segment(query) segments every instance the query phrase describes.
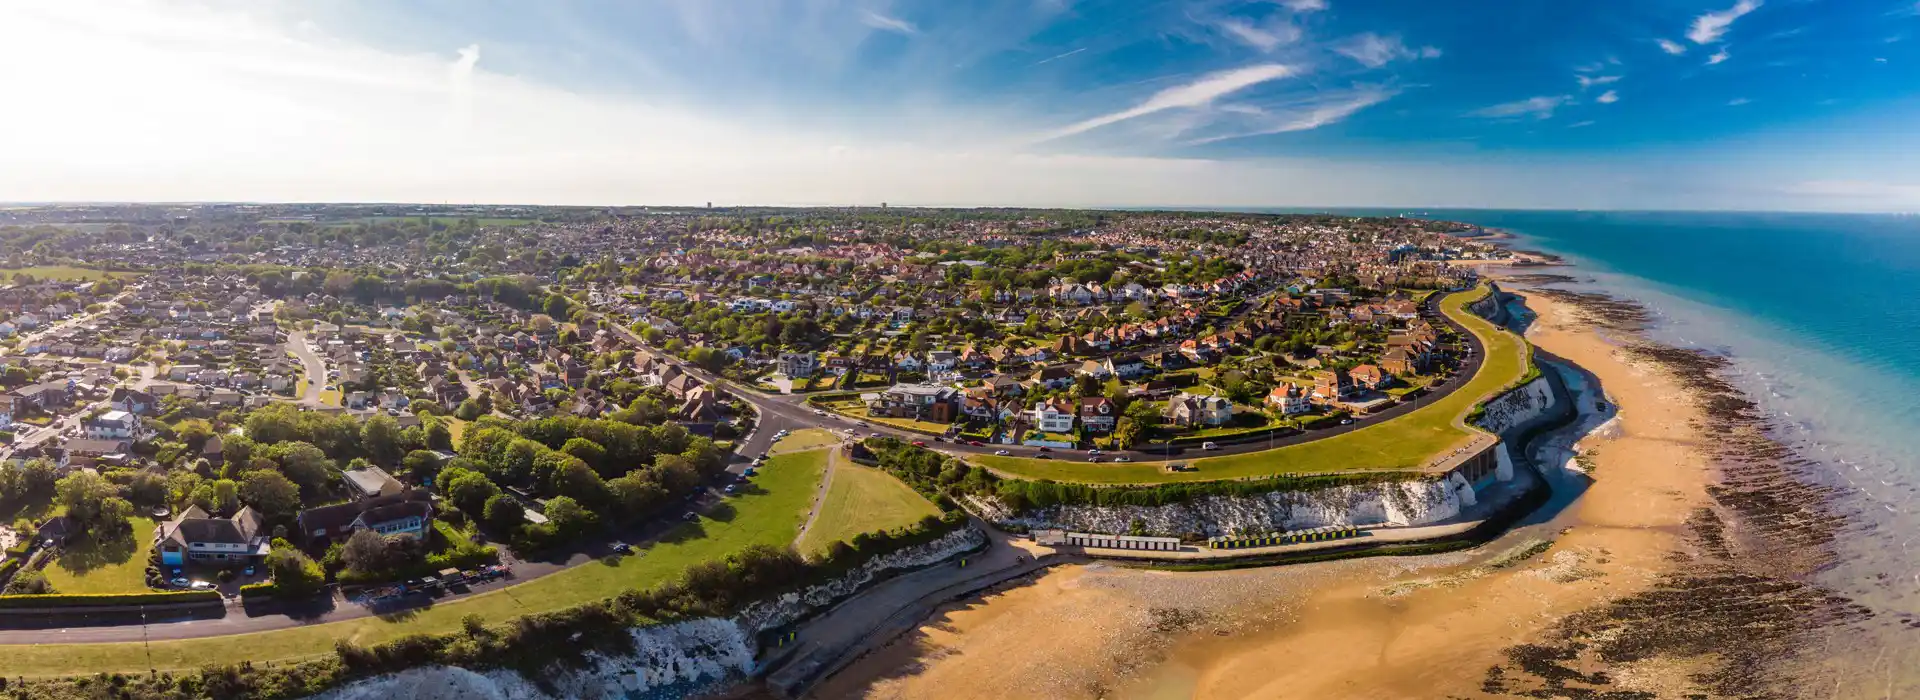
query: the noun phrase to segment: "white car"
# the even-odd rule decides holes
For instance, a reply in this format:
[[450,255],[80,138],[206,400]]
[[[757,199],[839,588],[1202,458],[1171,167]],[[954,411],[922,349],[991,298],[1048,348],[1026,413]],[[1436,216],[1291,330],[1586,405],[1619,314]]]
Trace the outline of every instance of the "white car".
[[204,581],[192,581],[189,587],[192,590],[214,590],[215,586],[213,583]]
[[1010,454],[1010,450],[1000,449],[1002,450],[997,450],[994,454],[998,456],[1006,456]]
[[1214,442],[1209,441],[1203,443],[1202,448],[1203,450],[1210,451],[1218,450],[1219,446]]

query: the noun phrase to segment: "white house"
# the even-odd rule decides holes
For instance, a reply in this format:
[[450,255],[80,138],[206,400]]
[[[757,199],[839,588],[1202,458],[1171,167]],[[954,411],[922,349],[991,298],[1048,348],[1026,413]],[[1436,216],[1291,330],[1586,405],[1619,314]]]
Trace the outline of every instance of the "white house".
[[1064,400],[1036,402],[1028,412],[1029,421],[1040,430],[1052,433],[1069,433],[1073,431],[1076,418],[1076,408],[1073,403]]
[[1309,392],[1291,384],[1283,383],[1272,390],[1266,400],[1268,404],[1286,416],[1292,416],[1306,413],[1312,411],[1312,404]]
[[108,411],[85,422],[84,427],[85,434],[90,439],[132,439],[139,430],[140,421],[137,415],[124,410],[115,410]]

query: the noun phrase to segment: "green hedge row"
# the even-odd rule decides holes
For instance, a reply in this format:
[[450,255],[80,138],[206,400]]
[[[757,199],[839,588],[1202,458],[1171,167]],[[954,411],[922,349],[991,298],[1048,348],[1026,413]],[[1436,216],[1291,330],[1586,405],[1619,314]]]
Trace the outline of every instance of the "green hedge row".
[[157,592],[116,594],[59,594],[0,596],[0,609],[17,608],[104,607],[111,606],[158,605],[221,601],[221,595],[216,591],[161,591]]
[[5,561],[0,563],[0,583],[4,583],[20,566],[23,560],[19,558],[10,558]]
[[273,597],[278,591],[276,584],[269,582],[260,582],[251,584],[243,585],[240,590],[240,596],[243,598],[266,597]]

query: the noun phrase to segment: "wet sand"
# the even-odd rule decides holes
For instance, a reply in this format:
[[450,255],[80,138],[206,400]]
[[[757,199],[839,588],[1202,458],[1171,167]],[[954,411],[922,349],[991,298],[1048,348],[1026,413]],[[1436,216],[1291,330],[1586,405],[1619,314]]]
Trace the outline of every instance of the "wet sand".
[[[1822,527],[1818,493],[1797,493],[1815,504],[1787,505],[1774,494],[1793,491],[1776,470],[1729,468],[1730,460],[1770,460],[1761,431],[1706,380],[1712,361],[1641,347],[1630,333],[1644,317],[1599,299],[1532,293],[1527,304],[1539,314],[1527,335],[1536,345],[1595,374],[1619,415],[1581,437],[1568,464],[1594,474],[1579,499],[1546,523],[1525,527],[1471,553],[1206,573],[1164,573],[1101,566],[1062,568],[947,612],[820,686],[816,697],[917,698],[1422,698],[1520,695],[1607,698],[1768,695],[1779,680],[1755,661],[1784,656],[1805,624],[1844,622],[1865,613],[1783,576],[1819,566],[1818,556],[1780,558],[1775,572],[1748,556],[1773,544],[1817,548]],[[1586,477],[1565,470],[1554,477],[1566,485],[1587,484]],[[1741,518],[1763,522],[1755,526],[1731,527]]]

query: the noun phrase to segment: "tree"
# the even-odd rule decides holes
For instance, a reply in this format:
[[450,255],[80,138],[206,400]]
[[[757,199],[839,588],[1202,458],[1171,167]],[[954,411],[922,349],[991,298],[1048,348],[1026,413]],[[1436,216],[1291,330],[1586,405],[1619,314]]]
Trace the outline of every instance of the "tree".
[[598,505],[605,502],[607,495],[606,485],[598,473],[581,460],[567,456],[568,462],[554,475],[552,483],[553,492],[563,497],[569,497],[581,503]]
[[69,517],[88,525],[105,524],[103,520],[105,501],[118,498],[118,489],[98,473],[81,471],[58,480],[56,487],[58,502],[65,506]]
[[302,597],[318,592],[326,581],[321,567],[304,553],[284,540],[277,540],[272,543],[272,550],[265,559],[265,566],[271,577],[278,595],[285,597]]
[[669,497],[668,492],[657,482],[640,471],[605,482],[614,507],[620,514],[630,519],[636,519],[649,514]]
[[579,534],[594,524],[596,517],[570,497],[558,496],[548,500],[545,506],[545,515],[556,530],[564,535],[570,536]]
[[575,437],[570,439],[562,446],[561,451],[576,458],[597,469],[601,467],[606,454],[606,449],[599,444],[585,438]]
[[518,530],[525,522],[525,515],[523,507],[511,497],[504,494],[496,494],[487,500],[484,509],[484,521],[491,530],[497,533],[510,535]]
[[194,489],[190,498],[194,505],[215,516],[230,515],[239,509],[238,483],[230,479],[217,479],[209,481],[201,481]]
[[400,430],[396,421],[387,415],[377,413],[365,421],[362,427],[362,446],[378,463],[387,464],[400,455]]
[[473,421],[488,412],[477,399],[470,398],[461,402],[456,408],[454,412],[454,416],[462,420]]
[[423,484],[432,483],[440,467],[440,456],[428,450],[415,450],[408,453],[402,461],[402,465],[405,471],[415,482]]
[[281,442],[268,450],[278,462],[283,474],[304,489],[318,491],[324,488],[332,479],[330,472],[332,462],[322,450],[312,444],[303,442]]
[[343,546],[341,559],[348,569],[361,573],[383,572],[389,568],[388,550],[386,537],[370,529],[359,529],[351,535]]
[[428,449],[437,450],[450,450],[454,449],[451,432],[443,420],[436,418],[430,418],[425,424],[424,441]]
[[191,449],[198,451],[213,434],[212,426],[205,419],[187,419],[179,422],[174,429],[176,436]]
[[169,489],[168,478],[148,470],[141,470],[134,473],[129,479],[126,489],[128,501],[144,507],[152,507],[166,504],[169,500]]
[[284,476],[273,471],[252,471],[245,474],[240,484],[239,497],[243,503],[270,517],[292,516],[298,512],[301,505],[300,488]]
[[456,468],[450,468],[443,471],[440,477],[445,484],[442,488],[443,494],[460,510],[469,514],[483,513],[486,502],[499,493],[498,487],[482,473]]

